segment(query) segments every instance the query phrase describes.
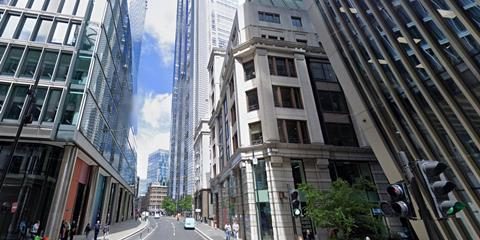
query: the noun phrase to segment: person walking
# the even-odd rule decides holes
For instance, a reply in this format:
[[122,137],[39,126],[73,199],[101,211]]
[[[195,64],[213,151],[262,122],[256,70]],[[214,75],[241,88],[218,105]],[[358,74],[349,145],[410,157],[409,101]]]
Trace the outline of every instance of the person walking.
[[91,230],[90,222],[89,224],[88,222],[85,228],[84,232],[86,236],[86,239],[88,240],[88,236]]
[[61,224],[60,232],[59,236],[60,240],[66,240],[67,232],[67,228],[65,220],[63,220]]
[[106,239],[104,238],[108,237],[109,233],[109,226],[108,224],[104,224],[103,227],[103,238]]
[[40,222],[38,219],[32,226],[30,232],[33,240],[34,238],[35,240],[35,236],[37,236],[39,234]]
[[100,226],[100,222],[98,219],[94,227],[94,240],[97,240],[98,235],[100,231],[101,225]]
[[76,222],[77,221],[73,220],[71,226],[70,225],[70,230],[68,234],[69,234],[69,239],[72,240],[73,240],[74,234],[75,236],[77,229]]
[[226,240],[230,240],[231,233],[232,229],[231,231],[231,225],[227,222],[224,227],[226,236]]
[[233,225],[232,223],[233,237],[234,239],[238,239],[239,235],[238,237],[239,233],[239,223],[238,225],[237,221],[234,221]]

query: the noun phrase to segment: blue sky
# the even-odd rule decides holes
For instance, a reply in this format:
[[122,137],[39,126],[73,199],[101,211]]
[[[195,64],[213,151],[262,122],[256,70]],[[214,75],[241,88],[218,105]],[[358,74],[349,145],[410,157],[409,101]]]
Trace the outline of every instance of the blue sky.
[[136,106],[134,110],[138,120],[138,133],[136,137],[137,157],[137,175],[146,179],[147,162],[149,154],[160,148],[168,150],[169,148],[171,99],[174,38],[175,32],[175,26],[176,0],[153,0],[148,2],[148,8],[145,21],[145,31],[143,36],[142,49],[138,74],[138,92],[136,98]]

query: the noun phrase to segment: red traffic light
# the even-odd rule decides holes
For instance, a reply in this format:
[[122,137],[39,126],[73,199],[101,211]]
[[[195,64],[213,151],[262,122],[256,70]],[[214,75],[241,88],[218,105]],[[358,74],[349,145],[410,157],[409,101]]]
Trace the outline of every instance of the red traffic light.
[[393,199],[397,199],[401,198],[404,194],[404,190],[403,190],[402,186],[401,186],[397,184],[394,184],[387,187],[387,192]]

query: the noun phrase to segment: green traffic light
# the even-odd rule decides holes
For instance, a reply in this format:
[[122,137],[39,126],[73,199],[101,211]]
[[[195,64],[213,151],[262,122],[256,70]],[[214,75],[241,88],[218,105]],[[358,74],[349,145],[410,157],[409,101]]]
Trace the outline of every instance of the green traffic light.
[[455,203],[452,207],[448,208],[447,213],[446,211],[447,216],[452,216],[461,211],[465,208],[465,204],[461,202],[455,202]]

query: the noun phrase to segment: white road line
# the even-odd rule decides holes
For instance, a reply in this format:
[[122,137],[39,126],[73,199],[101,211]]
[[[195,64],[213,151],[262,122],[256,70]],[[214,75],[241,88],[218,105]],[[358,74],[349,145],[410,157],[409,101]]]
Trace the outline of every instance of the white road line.
[[171,223],[173,230],[173,236],[175,236],[175,227],[174,223]]

